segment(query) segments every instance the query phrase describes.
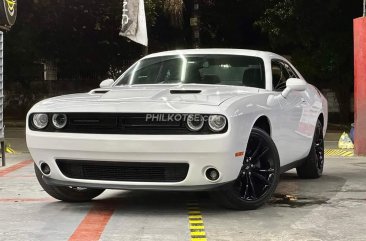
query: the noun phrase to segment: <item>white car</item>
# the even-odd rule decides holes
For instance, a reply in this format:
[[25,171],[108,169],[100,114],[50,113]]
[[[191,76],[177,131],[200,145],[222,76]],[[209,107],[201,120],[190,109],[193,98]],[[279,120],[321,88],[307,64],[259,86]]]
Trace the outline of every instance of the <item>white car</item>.
[[102,193],[106,189],[182,190],[188,191],[211,190],[220,202],[227,207],[237,209],[254,209],[265,203],[275,191],[281,173],[296,167],[300,178],[317,178],[322,175],[324,160],[324,145],[323,138],[326,131],[328,115],[326,100],[317,88],[307,83],[298,71],[284,57],[268,52],[232,49],[196,49],[171,51],[148,55],[134,64],[115,81],[109,79],[102,82],[99,88],[86,93],[67,95],[43,100],[32,107],[27,116],[26,138],[28,147],[35,163],[35,169],[40,185],[52,196],[63,201],[88,201]]

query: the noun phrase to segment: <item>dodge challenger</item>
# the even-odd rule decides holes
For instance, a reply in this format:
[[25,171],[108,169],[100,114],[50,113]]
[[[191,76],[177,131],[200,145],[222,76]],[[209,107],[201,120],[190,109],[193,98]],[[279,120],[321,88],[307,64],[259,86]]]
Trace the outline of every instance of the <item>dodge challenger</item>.
[[34,105],[27,115],[26,137],[28,147],[34,161],[35,172],[40,184],[47,193],[57,199],[70,202],[88,201],[100,195],[105,189],[139,190],[174,190],[189,191],[206,190],[211,191],[219,202],[227,208],[247,210],[258,208],[269,200],[278,185],[280,174],[296,167],[299,178],[318,178],[322,175],[324,163],[324,136],[327,126],[328,113],[327,101],[318,89],[307,82],[295,67],[286,59],[273,53],[260,51],[232,49],[195,49],[168,51],[149,55],[136,62],[116,80],[108,79],[101,82],[100,87],[89,92],[56,97],[44,100]]

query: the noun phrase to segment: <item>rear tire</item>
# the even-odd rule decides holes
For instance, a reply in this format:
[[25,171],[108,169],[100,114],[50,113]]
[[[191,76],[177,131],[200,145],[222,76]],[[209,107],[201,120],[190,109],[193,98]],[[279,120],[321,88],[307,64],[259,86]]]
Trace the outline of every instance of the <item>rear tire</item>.
[[39,183],[46,192],[51,196],[59,200],[67,202],[85,202],[89,201],[103,193],[104,189],[94,189],[64,186],[55,186],[49,185],[44,181],[42,177],[43,175],[41,171],[39,169],[35,163],[34,165],[35,173]]
[[241,169],[240,169],[238,178],[234,181],[220,190],[213,193],[214,197],[226,208],[242,210],[251,210],[256,209],[266,203],[270,199],[278,184],[280,172],[280,164],[279,157],[276,146],[270,136],[264,131],[254,127],[249,138],[245,155]]
[[323,128],[321,123],[318,119],[316,126],[312,144],[310,152],[304,163],[303,162],[300,166],[296,168],[298,176],[301,178],[308,179],[313,179],[321,177],[323,172],[324,164],[324,145]]

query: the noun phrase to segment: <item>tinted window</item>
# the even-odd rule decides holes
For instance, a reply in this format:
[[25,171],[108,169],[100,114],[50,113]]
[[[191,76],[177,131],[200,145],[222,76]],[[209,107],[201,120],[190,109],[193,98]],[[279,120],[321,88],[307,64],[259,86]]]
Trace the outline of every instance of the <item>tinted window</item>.
[[284,66],[281,62],[276,61],[272,61],[272,78],[273,90],[277,91],[281,91],[286,88],[286,82],[289,77],[289,75]]
[[291,68],[291,66],[286,63],[282,61],[273,60],[272,63],[272,78],[273,90],[277,91],[281,91],[285,89],[286,87],[286,81],[290,78],[299,78],[295,71]]
[[261,88],[265,88],[265,81],[264,64],[261,58],[246,56],[222,55],[178,55],[174,56],[168,56],[143,59],[137,63],[117,80],[117,85],[128,84],[134,85],[139,84],[169,84],[184,83],[207,84],[245,86]]

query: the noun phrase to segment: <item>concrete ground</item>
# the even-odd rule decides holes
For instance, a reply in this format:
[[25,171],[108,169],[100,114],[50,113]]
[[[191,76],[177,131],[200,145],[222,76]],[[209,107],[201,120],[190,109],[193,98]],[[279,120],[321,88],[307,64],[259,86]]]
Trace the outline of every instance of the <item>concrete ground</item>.
[[[54,241],[71,240],[103,240],[107,241],[114,240],[133,241],[190,240],[193,234],[205,234],[207,239],[191,239],[195,240],[291,240],[366,240],[366,158],[357,157],[347,158],[326,158],[324,176],[317,180],[299,180],[293,170],[284,174],[273,198],[266,206],[254,211],[239,211],[227,210],[219,206],[205,193],[165,192],[118,191],[108,190],[92,202],[75,204],[60,202],[48,196],[39,185],[33,173],[31,158],[27,152],[22,129],[8,129],[7,136],[11,145],[18,153],[7,156],[8,167],[0,168],[0,240]],[[199,233],[190,233],[189,210],[193,211],[204,229]],[[202,215],[202,224],[198,212]],[[190,208],[193,201],[195,208]],[[333,143],[327,143],[331,148]]]

